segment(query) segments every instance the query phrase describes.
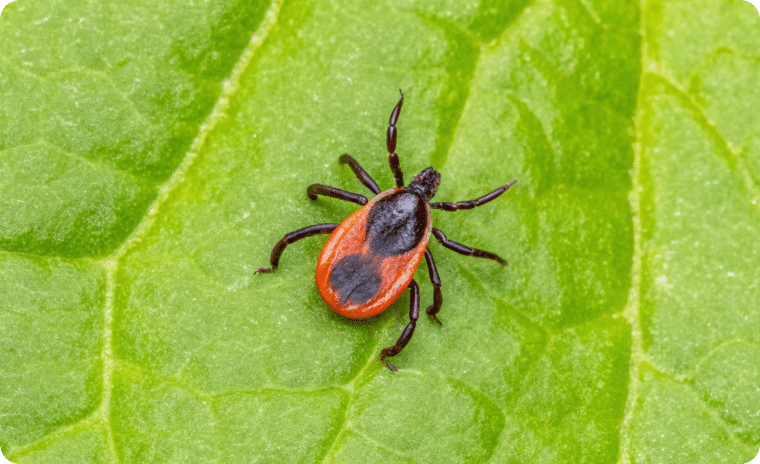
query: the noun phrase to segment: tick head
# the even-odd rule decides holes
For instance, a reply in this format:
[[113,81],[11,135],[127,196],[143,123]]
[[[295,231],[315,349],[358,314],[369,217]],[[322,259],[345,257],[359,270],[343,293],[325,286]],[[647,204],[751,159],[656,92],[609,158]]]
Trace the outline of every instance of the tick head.
[[434,197],[440,184],[441,175],[433,168],[429,167],[414,176],[414,177],[407,187],[411,190],[415,191],[418,194],[426,201],[428,201]]

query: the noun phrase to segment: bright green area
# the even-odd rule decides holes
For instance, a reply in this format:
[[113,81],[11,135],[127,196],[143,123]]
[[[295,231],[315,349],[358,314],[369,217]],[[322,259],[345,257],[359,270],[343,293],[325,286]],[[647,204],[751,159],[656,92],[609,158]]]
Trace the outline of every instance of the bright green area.
[[261,20],[267,3],[240,1],[182,3],[139,0],[126,5],[108,2],[81,4],[54,2],[14,2],[4,10],[0,24],[3,52],[0,62],[0,170],[0,244],[3,250],[47,256],[78,257],[103,257],[114,251],[140,221],[160,185],[175,170],[219,96],[225,91],[221,85]]
[[[70,4],[15,1],[0,16],[0,358],[0,447],[13,463],[489,462],[496,463],[746,463],[760,448],[760,116],[760,16],[746,1],[607,2],[602,0],[366,2],[167,2]],[[393,361],[400,373],[389,372],[376,356],[394,343],[408,321],[408,295],[375,319],[350,321],[328,310],[314,285],[314,266],[325,237],[313,237],[287,247],[276,273],[254,275],[283,234],[310,224],[341,221],[357,206],[329,198],[309,201],[305,186],[316,182],[368,194],[337,156],[351,152],[384,189],[394,185],[385,150],[385,130],[400,87],[405,95],[397,147],[407,179],[430,164],[443,174],[436,201],[474,199],[516,178],[520,181],[503,197],[472,211],[434,212],[434,223],[453,240],[507,257],[507,268],[431,246],[443,284],[442,328],[422,314],[413,340]],[[418,271],[423,310],[433,301],[425,265]]]
[[90,415],[102,399],[104,303],[104,274],[99,265],[8,254],[3,252],[0,256],[0,300],[3,304],[0,316],[0,412],[1,447],[5,452],[11,448],[42,439],[53,430],[72,425]]

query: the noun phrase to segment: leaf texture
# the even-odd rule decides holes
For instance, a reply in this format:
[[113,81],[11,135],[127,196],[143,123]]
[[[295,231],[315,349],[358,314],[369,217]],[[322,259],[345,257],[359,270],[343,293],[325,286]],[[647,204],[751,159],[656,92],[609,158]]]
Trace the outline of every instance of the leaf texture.
[[[79,2],[15,0],[2,11],[0,73],[0,449],[14,463],[488,462],[497,463],[746,463],[760,448],[760,122],[760,16],[742,0],[615,2],[597,0],[354,2]],[[520,181],[499,199],[471,211],[434,212],[434,225],[458,242],[504,255],[510,267],[462,256],[430,243],[443,283],[442,328],[421,315],[414,338],[394,360],[400,373],[391,373],[378,359],[379,350],[393,344],[408,321],[408,295],[376,318],[352,321],[332,313],[319,296],[313,274],[324,236],[289,245],[276,272],[254,275],[283,234],[315,223],[340,222],[357,206],[325,197],[311,202],[304,189],[313,182],[368,194],[337,156],[351,153],[385,190],[394,185],[383,138],[400,88],[405,92],[397,149],[406,178],[431,165],[443,175],[436,201],[472,200],[516,178]],[[418,270],[423,309],[433,301],[427,268]]]

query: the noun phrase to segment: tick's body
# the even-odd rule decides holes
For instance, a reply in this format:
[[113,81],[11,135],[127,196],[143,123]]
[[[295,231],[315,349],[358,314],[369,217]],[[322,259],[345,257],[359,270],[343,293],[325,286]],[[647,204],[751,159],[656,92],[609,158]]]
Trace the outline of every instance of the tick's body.
[[332,233],[323,249],[317,265],[316,279],[320,293],[329,306],[339,314],[352,318],[367,318],[380,313],[390,306],[407,288],[424,254],[431,234],[432,227],[429,205],[413,193],[397,188],[382,192],[370,202],[343,221]]
[[398,354],[412,337],[419,314],[419,288],[413,277],[424,254],[434,290],[434,303],[426,311],[440,325],[437,315],[442,304],[441,283],[428,244],[431,234],[445,247],[461,254],[491,259],[505,265],[506,261],[492,253],[471,248],[447,239],[444,233],[432,227],[431,208],[449,211],[474,208],[494,199],[506,191],[515,181],[475,200],[453,203],[449,202],[429,203],[440,183],[440,174],[430,166],[418,174],[404,187],[403,177],[395,151],[397,132],[395,125],[398,119],[403,101],[403,95],[391,114],[386,143],[389,154],[389,162],[398,187],[381,192],[377,184],[349,154],[340,156],[340,163],[348,163],[359,180],[377,196],[370,202],[362,195],[319,184],[312,184],[307,189],[308,196],[315,201],[320,194],[356,203],[364,206],[339,224],[330,223],[311,226],[287,234],[273,249],[270,260],[273,267],[259,269],[255,272],[268,272],[277,268],[281,254],[287,245],[305,237],[320,234],[331,234],[324,246],[317,265],[316,278],[318,288],[323,298],[332,309],[343,316],[359,319],[371,317],[382,312],[395,302],[406,289],[410,289],[410,321],[394,346],[382,350],[380,357],[392,371],[397,370],[386,358]]

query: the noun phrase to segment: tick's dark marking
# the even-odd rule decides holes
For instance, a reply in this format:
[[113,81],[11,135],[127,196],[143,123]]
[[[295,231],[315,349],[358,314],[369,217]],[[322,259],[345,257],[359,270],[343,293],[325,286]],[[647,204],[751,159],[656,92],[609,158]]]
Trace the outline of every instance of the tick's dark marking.
[[382,282],[382,278],[377,261],[366,257],[362,258],[358,253],[346,257],[336,264],[332,271],[330,278],[331,285],[336,288],[341,297],[341,304],[348,302],[353,304],[360,305],[366,302],[376,295],[379,288]]
[[371,251],[383,256],[393,256],[402,254],[414,248],[424,236],[427,225],[427,212],[424,201],[417,194],[400,191],[375,203],[369,213],[367,223],[366,240],[369,244]]

